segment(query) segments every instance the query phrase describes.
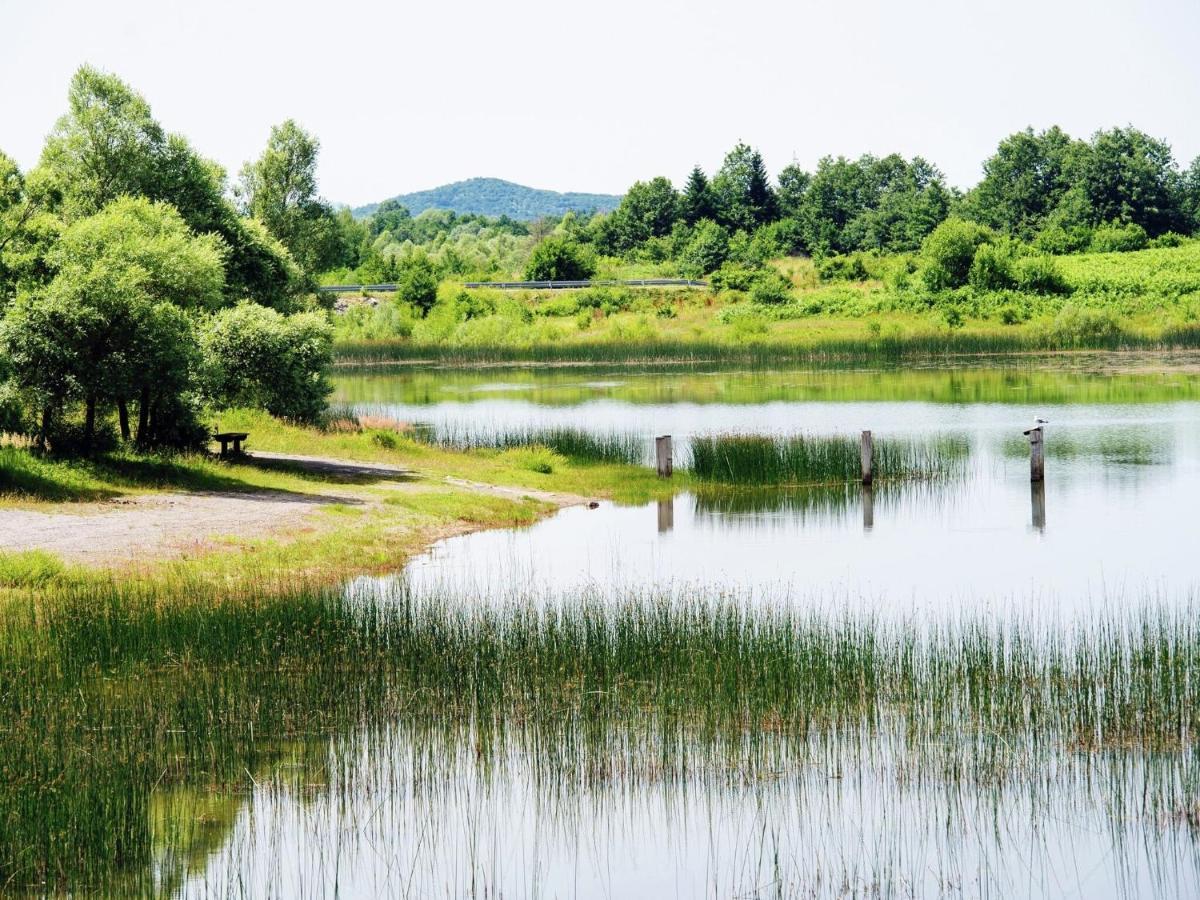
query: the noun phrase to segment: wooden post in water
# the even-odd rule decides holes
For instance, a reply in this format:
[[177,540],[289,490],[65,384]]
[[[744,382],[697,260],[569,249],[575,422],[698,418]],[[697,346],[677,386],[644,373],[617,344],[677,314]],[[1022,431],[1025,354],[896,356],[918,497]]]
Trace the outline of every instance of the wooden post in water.
[[670,435],[655,437],[656,463],[658,477],[664,477],[668,478],[672,476],[673,470],[672,439]]
[[1043,430],[1040,425],[1023,433],[1029,436],[1030,444],[1031,482],[1042,482],[1044,478],[1044,457]]
[[864,531],[870,532],[873,528],[874,520],[873,486],[869,484],[864,484],[861,494],[863,525]]
[[861,476],[863,485],[871,485],[873,482],[873,446],[872,433],[869,429],[861,432]]

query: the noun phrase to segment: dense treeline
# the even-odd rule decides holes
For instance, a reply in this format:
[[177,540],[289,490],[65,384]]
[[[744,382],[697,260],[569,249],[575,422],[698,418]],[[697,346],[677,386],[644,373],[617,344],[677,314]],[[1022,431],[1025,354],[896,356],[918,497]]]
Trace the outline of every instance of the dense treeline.
[[182,136],[165,133],[142,97],[113,76],[85,66],[72,79],[67,110],[48,137],[39,164],[26,174],[0,153],[0,431],[33,433],[43,449],[90,452],[118,439],[143,448],[197,446],[205,441],[205,408],[214,404],[252,403],[282,415],[311,419],[324,406],[332,337],[326,315],[302,308],[312,272],[341,261],[347,252],[343,224],[315,194],[316,142],[291,121],[275,128],[262,158],[246,166],[231,200],[222,168],[198,154]]
[[[583,278],[632,265],[693,277],[712,276],[715,287],[748,291],[764,302],[782,302],[789,287],[765,262],[784,255],[807,254],[817,259],[823,280],[874,276],[872,260],[884,255],[913,254],[909,281],[933,292],[971,286],[1052,292],[1062,286],[1046,256],[1085,251],[1121,251],[1171,243],[1200,228],[1200,160],[1181,171],[1168,145],[1130,126],[1098,132],[1089,140],[1074,139],[1057,127],[1039,133],[1028,129],[1005,138],[985,164],[981,182],[965,194],[947,185],[942,171],[922,157],[826,157],[809,173],[793,162],[772,179],[759,151],[739,142],[711,178],[697,166],[679,189],[665,176],[634,184],[613,212],[589,216],[574,215],[531,223],[430,211],[413,218],[397,203],[386,204],[358,227],[358,273],[345,267],[334,274],[341,280],[420,282],[421,291],[401,294],[421,311],[434,304],[430,280],[471,277]],[[983,246],[980,263],[970,277],[975,253]]]

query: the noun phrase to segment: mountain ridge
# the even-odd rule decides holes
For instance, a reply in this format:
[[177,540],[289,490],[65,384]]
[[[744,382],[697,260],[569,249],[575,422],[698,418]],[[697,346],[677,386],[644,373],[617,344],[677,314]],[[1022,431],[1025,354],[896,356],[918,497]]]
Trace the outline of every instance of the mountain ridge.
[[[516,220],[526,221],[548,216],[558,216],[570,211],[580,212],[608,211],[616,207],[622,198],[618,195],[580,192],[561,192],[534,188],[497,178],[478,177],[389,198],[402,204],[415,216],[427,209],[445,209],[460,213],[473,213],[495,217],[506,215]],[[383,201],[352,208],[351,212],[357,218],[364,218],[374,213]]]

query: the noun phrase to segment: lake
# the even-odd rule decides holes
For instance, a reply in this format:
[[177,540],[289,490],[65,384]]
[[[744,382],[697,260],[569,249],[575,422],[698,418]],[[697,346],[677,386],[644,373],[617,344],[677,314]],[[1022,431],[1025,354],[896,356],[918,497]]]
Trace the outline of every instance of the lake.
[[[642,700],[644,713],[569,715],[547,728],[533,715],[445,722],[407,712],[317,747],[320,774],[260,784],[228,815],[221,840],[187,865],[183,894],[608,897],[937,896],[1056,897],[1194,896],[1200,889],[1196,815],[1200,768],[1186,727],[1152,746],[1104,737],[1060,699],[1088,680],[1087,667],[1165,615],[1170,635],[1189,631],[1199,576],[1191,518],[1200,489],[1200,378],[1178,371],[1091,372],[1081,361],[1070,368],[949,369],[815,372],[724,372],[570,369],[352,372],[339,376],[335,401],[352,409],[454,432],[567,426],[640,438],[672,433],[683,458],[694,435],[728,432],[904,437],[952,434],[970,447],[964,471],[933,480],[805,488],[690,488],[665,501],[570,507],[531,527],[470,534],[443,541],[392,576],[359,579],[348,589],[356,596],[445,604],[449,622],[470,622],[480,611],[573,608],[661,611],[696,597],[742,609],[851,625],[853,635],[901,634],[927,685],[938,685],[937,667],[959,657],[926,643],[978,627],[1008,636],[1000,660],[1055,655],[1082,660],[1074,676],[1056,664],[1025,680],[1045,679],[1046,712],[1024,701],[1012,731],[986,724],[995,701],[963,700],[964,716],[946,715],[927,696],[795,730],[758,720],[714,726]],[[1046,418],[1046,481],[1031,486],[1025,429],[1036,415]],[[1080,702],[1080,708],[1111,708],[1128,678],[1122,676]],[[1136,652],[1119,653],[1134,672]]]

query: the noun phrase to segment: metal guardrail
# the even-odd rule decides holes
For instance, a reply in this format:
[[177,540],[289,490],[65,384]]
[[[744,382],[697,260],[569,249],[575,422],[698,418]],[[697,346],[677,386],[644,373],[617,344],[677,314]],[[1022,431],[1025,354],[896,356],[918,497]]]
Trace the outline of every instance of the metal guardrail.
[[[513,282],[472,282],[464,283],[465,288],[490,288],[502,290],[537,289],[546,289],[550,290],[586,288],[596,286],[613,286],[650,287],[669,286],[705,288],[709,286],[707,282],[688,279],[636,279],[630,280],[521,281]],[[394,292],[398,286],[394,283],[367,285],[332,285],[318,286],[317,291],[324,293],[347,293],[372,291],[385,292]]]

